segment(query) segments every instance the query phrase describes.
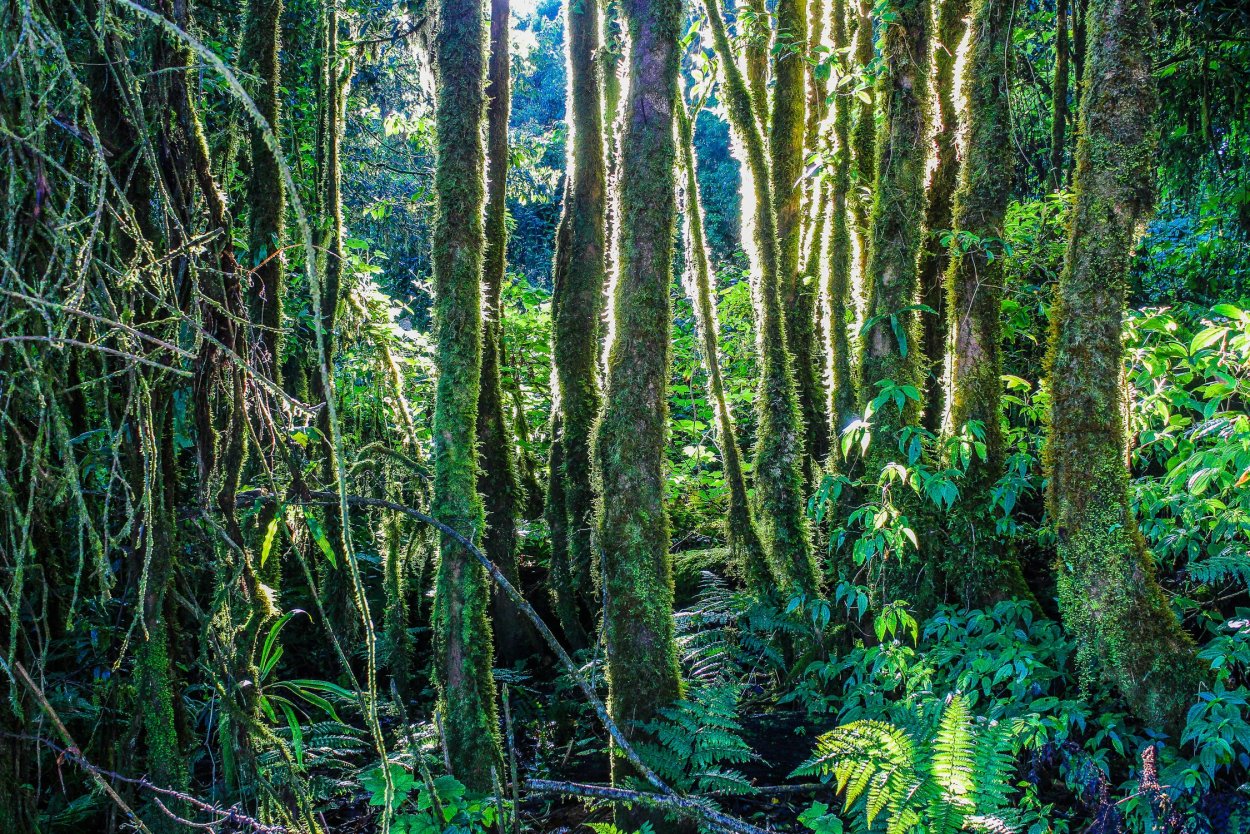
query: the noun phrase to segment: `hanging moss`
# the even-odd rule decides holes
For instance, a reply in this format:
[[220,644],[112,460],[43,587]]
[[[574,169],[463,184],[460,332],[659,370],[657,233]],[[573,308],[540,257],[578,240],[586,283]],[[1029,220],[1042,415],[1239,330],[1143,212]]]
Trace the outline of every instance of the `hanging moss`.
[[553,356],[560,422],[563,466],[552,475],[560,478],[566,521],[567,555],[563,560],[569,570],[574,594],[584,630],[591,629],[597,607],[598,572],[592,539],[594,506],[590,444],[594,424],[600,408],[598,369],[602,300],[606,277],[605,242],[606,196],[602,89],[596,69],[600,11],[598,0],[583,0],[569,7],[566,16],[568,59],[568,105],[570,132],[564,212],[557,241],[556,274],[553,289]]
[[1079,643],[1079,661],[1086,676],[1111,680],[1143,721],[1177,737],[1204,677],[1192,640],[1180,625],[1154,575],[1154,568],[1130,506],[1124,412],[1122,322],[1126,300],[1128,267],[1136,233],[1152,210],[1157,98],[1151,68],[1154,33],[1149,0],[1090,0],[1089,43],[1076,156],[1075,203],[1071,212],[1067,255],[1051,315],[1052,329],[1047,369],[1052,401],[1045,465],[1049,477],[1048,508],[1058,536],[1058,595],[1066,626]]
[[[483,527],[482,507],[476,491],[476,420],[482,352],[481,284],[483,273],[483,124],[485,64],[483,10],[479,0],[440,0],[435,64],[438,80],[435,187],[437,206],[433,246],[437,385],[433,432],[435,481],[431,515],[473,540]],[[449,536],[442,535],[435,604],[436,678],[439,690],[445,743],[453,774],[474,792],[487,793],[493,789],[492,771],[502,773],[492,677],[492,636],[487,614],[490,590],[483,568]]]
[[[675,207],[676,150],[674,132],[682,10],[680,0],[624,0],[622,7],[630,41],[628,94],[621,124],[621,169],[630,173],[620,181],[617,279],[611,302],[612,337],[608,351],[604,412],[596,428],[594,454],[601,499],[598,518],[598,542],[602,550],[605,596],[603,627],[606,646],[609,710],[627,734],[681,694],[673,620],[673,586],[669,531],[664,501],[664,452],[667,430],[667,388],[670,360],[670,303]],[[629,776],[624,759],[613,757],[613,781],[619,784]]]
[[774,577],[790,588],[814,592],[819,582],[805,514],[800,466],[802,447],[802,427],[785,339],[778,283],[778,254],[771,185],[761,131],[754,117],[751,95],[735,62],[717,0],[704,0],[721,74],[721,88],[730,124],[744,150],[754,193],[753,244],[751,253],[757,275],[754,286],[757,336],[761,379],[757,400],[759,416],[754,473],[757,498],[757,523],[769,555]]
[[[924,226],[926,234],[919,265],[920,302],[935,312],[922,312],[920,316],[921,332],[920,345],[927,368],[923,419],[925,427],[935,433],[940,432],[945,406],[944,375],[948,340],[945,279],[949,258],[949,246],[943,243],[943,234],[952,227],[952,200],[960,175],[960,161],[956,151],[957,116],[954,100],[954,69],[956,54],[965,31],[970,0],[941,0],[934,49],[933,97],[936,104],[933,139],[936,149],[936,160],[930,180]],[[1005,187],[1009,187],[1011,177],[1009,172]]]
[[712,300],[712,274],[708,255],[697,181],[691,120],[679,96],[678,107],[678,138],[681,164],[684,175],[683,188],[687,251],[686,256],[687,288],[694,309],[700,346],[707,369],[709,396],[714,409],[723,470],[730,493],[726,527],[730,561],[742,572],[748,588],[760,593],[768,587],[770,578],[766,554],[756,528],[749,501],[733,419],[726,397],[720,365],[719,332],[715,306]]

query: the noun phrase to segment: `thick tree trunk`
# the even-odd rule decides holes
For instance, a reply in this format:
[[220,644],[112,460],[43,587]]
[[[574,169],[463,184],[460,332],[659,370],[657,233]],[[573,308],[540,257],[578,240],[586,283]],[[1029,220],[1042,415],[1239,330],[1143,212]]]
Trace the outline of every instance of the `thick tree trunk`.
[[584,0],[569,7],[566,17],[568,52],[568,108],[571,131],[564,210],[557,245],[553,306],[553,349],[563,463],[560,469],[552,471],[552,485],[560,477],[566,523],[567,555],[563,557],[572,586],[557,589],[557,594],[574,595],[583,630],[591,631],[598,604],[596,590],[600,579],[592,536],[595,495],[593,487],[590,444],[601,401],[598,376],[600,318],[606,275],[605,227],[607,194],[604,149],[602,89],[595,64],[599,47],[599,0]]
[[809,531],[805,515],[800,464],[802,449],[801,422],[785,340],[778,281],[778,251],[771,185],[763,136],[753,113],[751,96],[734,59],[718,0],[704,0],[721,74],[721,89],[730,124],[747,157],[746,168],[754,189],[753,245],[750,252],[756,274],[754,285],[757,336],[761,379],[757,400],[759,418],[754,473],[757,498],[757,519],[775,578],[787,587],[813,593],[819,585],[818,571],[811,552]]
[[1178,737],[1204,676],[1192,641],[1179,623],[1155,577],[1153,565],[1130,506],[1126,451],[1122,331],[1129,262],[1136,235],[1152,208],[1157,99],[1151,65],[1154,33],[1149,0],[1091,0],[1089,8],[1089,47],[1076,156],[1075,193],[1065,266],[1058,284],[1048,365],[1052,402],[1046,460],[1049,511],[1058,536],[1058,589],[1065,625],[1079,642],[1079,661],[1086,673],[1113,681],[1135,711],[1149,725]]
[[[670,303],[675,207],[675,169],[674,109],[677,101],[681,10],[680,0],[624,0],[623,9],[630,42],[628,92],[621,127],[621,168],[630,174],[621,180],[617,280],[611,303],[612,338],[608,344],[605,407],[595,435],[595,465],[603,500],[598,528],[606,587],[603,627],[606,640],[609,710],[626,733],[680,695],[680,679],[674,635],[672,570],[664,495],[664,450],[668,419],[667,388],[670,360]],[[629,776],[628,764],[614,756],[613,778],[618,784]]]
[[[482,506],[476,491],[476,421],[482,350],[481,284],[483,273],[483,111],[485,100],[484,15],[480,0],[440,0],[435,69],[440,82],[436,118],[437,149],[435,179],[437,206],[433,247],[437,384],[433,434],[435,479],[432,515],[470,539],[476,539],[483,526]],[[493,696],[491,628],[487,618],[489,582],[482,567],[446,533],[441,538],[435,609],[436,671],[445,742],[453,774],[474,792],[489,793],[502,761]]]
[[962,601],[971,606],[991,605],[1004,597],[1029,595],[1016,560],[993,534],[993,518],[981,508],[991,505],[991,489],[1003,471],[1004,455],[1001,407],[1001,304],[1005,257],[1001,249],[1004,222],[1011,193],[1013,162],[1010,140],[1009,87],[1005,57],[1010,44],[1010,6],[997,0],[974,0],[969,54],[963,80],[963,92],[968,108],[965,160],[954,197],[953,222],[957,237],[950,245],[950,266],[946,278],[953,343],[951,359],[950,432],[958,433],[973,420],[982,426],[986,458],[971,457],[964,491],[965,501],[983,502],[967,520],[966,533],[955,533],[961,551],[958,564],[948,571],[948,584],[958,587]]

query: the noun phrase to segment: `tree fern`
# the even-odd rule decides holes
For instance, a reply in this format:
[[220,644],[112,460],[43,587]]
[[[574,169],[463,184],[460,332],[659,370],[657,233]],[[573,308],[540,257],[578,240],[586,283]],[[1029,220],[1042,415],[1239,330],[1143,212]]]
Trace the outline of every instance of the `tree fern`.
[[835,780],[848,812],[859,810],[866,829],[883,822],[886,834],[906,834],[918,829],[928,834],[951,834],[958,831],[1010,832],[1016,830],[1009,806],[1014,743],[1017,731],[1015,723],[995,723],[974,716],[964,695],[954,695],[947,701],[934,727],[909,728],[875,720],[860,720],[845,724],[819,738],[812,758],[797,769],[794,774]]

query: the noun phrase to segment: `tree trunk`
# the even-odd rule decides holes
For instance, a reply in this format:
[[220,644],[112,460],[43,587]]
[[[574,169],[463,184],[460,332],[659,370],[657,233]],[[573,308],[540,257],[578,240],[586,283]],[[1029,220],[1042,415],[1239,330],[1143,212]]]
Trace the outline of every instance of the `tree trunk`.
[[720,364],[719,327],[712,297],[712,272],[709,261],[697,182],[691,118],[680,100],[678,106],[678,136],[681,166],[684,174],[684,212],[686,220],[686,286],[694,308],[700,347],[707,370],[709,396],[714,410],[724,475],[730,493],[726,529],[731,560],[744,577],[747,587],[755,589],[766,587],[770,578],[766,554],[756,528],[748,496],[732,414],[726,398]]
[[[934,97],[937,107],[934,129],[937,162],[931,177],[925,219],[925,241],[920,257],[920,301],[935,312],[921,311],[921,349],[927,367],[923,422],[926,428],[935,433],[940,431],[945,407],[944,384],[948,334],[947,323],[945,278],[950,247],[942,243],[943,232],[952,228],[952,196],[959,178],[960,164],[955,145],[958,118],[954,101],[954,69],[956,53],[964,34],[970,0],[942,0],[937,26],[937,38],[934,50]],[[1006,186],[1010,185],[1010,169]]]
[[569,7],[566,16],[570,137],[564,213],[557,245],[553,306],[553,349],[563,466],[552,472],[552,482],[561,477],[567,535],[567,555],[562,558],[573,586],[557,592],[574,595],[583,630],[592,631],[598,604],[596,589],[600,580],[592,537],[595,496],[593,487],[590,444],[601,401],[598,376],[600,318],[606,275],[605,227],[606,201],[602,90],[595,63],[599,46],[599,0],[583,0]]
[[[516,517],[519,506],[520,489],[501,382],[502,289],[506,276],[506,184],[508,169],[508,124],[510,108],[510,77],[509,66],[510,0],[491,0],[487,102],[487,185],[483,279],[483,330],[481,376],[477,412],[477,431],[480,460],[477,483],[483,501],[486,523],[482,538],[482,549],[514,585],[520,585],[516,557]],[[526,618],[503,592],[495,588],[492,609],[496,651],[501,663],[508,666],[525,657],[534,646]]]
[[[609,708],[613,717],[626,733],[680,695],[680,679],[674,635],[672,570],[664,495],[664,449],[667,431],[667,387],[670,359],[670,303],[675,207],[676,152],[674,134],[682,11],[680,0],[626,0],[622,5],[630,43],[628,92],[621,127],[621,169],[630,173],[620,181],[617,282],[611,302],[613,330],[608,346],[605,408],[595,436],[595,461],[603,502],[599,519],[599,543],[602,548],[606,588],[603,625],[606,641]],[[613,781],[620,785],[630,774],[623,758],[613,757]]]
[[[476,420],[482,349],[481,286],[483,274],[483,195],[484,153],[482,140],[485,62],[482,6],[479,0],[440,0],[436,63],[439,92],[437,101],[435,190],[437,203],[433,248],[437,384],[433,434],[435,481],[432,515],[470,539],[476,539],[483,526],[482,506],[476,491]],[[482,567],[449,536],[442,534],[436,594],[435,627],[436,649],[435,676],[439,690],[445,743],[453,774],[473,792],[489,793],[502,760],[493,695],[491,630],[487,617],[489,582]]]
[[[851,182],[851,97],[842,94],[835,102],[834,125],[835,155],[831,191],[828,282],[825,293],[829,323],[827,350],[829,356],[831,389],[830,418],[831,423],[830,464],[841,462],[839,439],[841,433],[854,419],[857,403],[851,368],[851,349],[848,314],[851,302],[851,239],[848,213]],[[848,0],[833,0],[832,25],[835,51],[843,52],[849,45],[847,11]]]
[[814,593],[819,583],[805,515],[800,466],[802,426],[785,341],[778,282],[778,247],[771,186],[762,133],[754,116],[750,93],[734,58],[717,0],[704,0],[721,74],[721,89],[730,124],[747,157],[746,172],[754,189],[753,245],[750,250],[756,273],[754,285],[757,336],[761,379],[757,400],[759,418],[754,473],[757,497],[757,519],[775,578],[787,587]]
[[1058,537],[1058,590],[1065,624],[1079,643],[1078,659],[1085,672],[1114,682],[1130,705],[1148,725],[1178,737],[1204,676],[1193,643],[1173,613],[1159,584],[1129,502],[1129,476],[1126,468],[1125,397],[1121,382],[1123,351],[1121,339],[1129,263],[1135,236],[1152,209],[1157,98],[1151,68],[1154,33],[1149,0],[1090,0],[1089,45],[1076,157],[1075,193],[1066,259],[1052,312],[1052,332],[1048,366],[1052,401],[1046,461],[1049,479],[1048,504]]
[[[858,243],[857,274],[865,293],[868,285],[868,259],[872,241],[870,220],[873,195],[876,184],[876,117],[877,105],[875,87],[869,86],[859,104],[851,144],[853,155],[851,204],[855,221]],[[855,61],[860,71],[868,71],[875,57],[875,43],[872,14],[873,0],[859,0],[856,29]]]
[[1054,74],[1050,164],[1052,189],[1059,190],[1064,186],[1066,168],[1064,164],[1066,127],[1068,109],[1069,63],[1068,0],[1056,0],[1056,49]]

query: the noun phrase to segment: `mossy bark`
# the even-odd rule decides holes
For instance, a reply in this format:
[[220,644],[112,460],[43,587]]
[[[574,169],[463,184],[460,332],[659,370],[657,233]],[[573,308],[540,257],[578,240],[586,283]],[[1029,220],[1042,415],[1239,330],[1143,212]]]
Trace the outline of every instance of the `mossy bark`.
[[596,65],[599,42],[599,0],[581,0],[566,11],[568,63],[568,107],[571,135],[569,145],[564,212],[557,241],[556,270],[553,291],[553,356],[560,422],[563,465],[552,473],[552,482],[561,478],[568,554],[563,557],[572,585],[556,592],[575,596],[583,631],[593,631],[599,576],[593,542],[594,493],[590,444],[601,401],[598,374],[601,311],[606,275],[605,227],[607,194],[604,143],[602,87]]
[[786,344],[801,418],[802,444],[800,462],[806,484],[812,479],[811,456],[824,454],[828,439],[819,380],[814,354],[815,286],[805,281],[801,269],[803,187],[802,182],[806,128],[807,26],[808,0],[779,0],[775,9],[777,31],[774,40],[772,73],[773,79],[768,148],[776,233],[778,283]]
[[1078,641],[1078,660],[1085,674],[1113,681],[1135,712],[1149,725],[1178,737],[1187,711],[1205,677],[1192,640],[1179,623],[1155,577],[1154,568],[1131,509],[1126,465],[1125,394],[1121,383],[1123,355],[1122,332],[1129,262],[1136,235],[1152,209],[1157,99],[1151,67],[1154,33],[1149,0],[1091,0],[1089,7],[1089,47],[1076,155],[1075,200],[1070,219],[1068,250],[1051,315],[1052,327],[1048,367],[1052,401],[1046,459],[1049,510],[1058,538],[1058,591],[1065,624]]
[[[1013,166],[1010,137],[1009,82],[1005,70],[1010,38],[1011,7],[996,0],[974,0],[969,53],[962,88],[968,109],[965,158],[954,199],[953,220],[955,231],[968,242],[952,241],[946,279],[952,338],[950,404],[950,431],[959,432],[971,421],[978,421],[984,429],[985,458],[971,457],[963,491],[966,499],[990,506],[990,490],[1002,473],[1004,458],[1001,395],[1001,304],[1005,257],[1001,250],[1006,212],[1011,194]],[[948,584],[957,587],[963,603],[974,606],[990,605],[1008,596],[1030,596],[1018,564],[993,534],[993,521],[984,511],[967,517],[967,535],[959,535],[960,563],[947,573]]]
[[681,167],[684,175],[683,190],[686,246],[686,284],[694,309],[700,347],[708,374],[708,389],[714,412],[725,480],[729,488],[729,502],[726,520],[727,541],[732,562],[742,574],[748,588],[759,592],[768,587],[770,576],[766,553],[756,528],[749,500],[733,418],[726,398],[720,365],[719,328],[712,293],[712,272],[709,260],[697,183],[692,125],[683,103],[678,101],[678,137]]
[[[433,247],[437,384],[433,434],[435,483],[431,515],[474,541],[483,529],[482,505],[476,491],[476,423],[482,350],[481,284],[483,273],[483,113],[485,102],[484,14],[480,0],[440,0],[435,53],[439,90],[437,102],[435,190],[437,203]],[[446,748],[454,775],[478,794],[491,791],[502,761],[492,683],[492,637],[487,615],[490,583],[482,567],[449,536],[442,535],[435,607],[436,678]]]
[[765,0],[741,0],[736,9],[738,19],[737,36],[746,40],[743,51],[745,79],[753,106],[752,113],[762,131],[767,129],[768,122],[769,46],[769,11]]
[[736,64],[717,0],[704,1],[719,63],[722,96],[733,131],[744,150],[754,193],[753,244],[750,253],[753,259],[757,338],[761,380],[757,400],[759,416],[754,473],[757,499],[757,523],[768,552],[774,577],[787,587],[814,593],[820,582],[811,549],[809,528],[805,516],[800,461],[802,450],[802,426],[784,333],[778,278],[778,238],[774,215],[771,183],[763,139],[745,80]]
[[[486,526],[482,536],[482,550],[514,584],[520,584],[516,556],[516,518],[522,497],[501,381],[502,289],[506,276],[506,184],[508,169],[508,124],[510,108],[510,0],[491,0],[487,94],[487,184],[483,278],[482,358],[477,417],[477,432],[480,458],[477,484],[484,506]],[[525,657],[534,646],[527,620],[506,595],[496,588],[492,604],[493,628],[499,661],[507,666]]]
[[[851,189],[851,96],[841,95],[834,103],[834,167],[831,184],[829,259],[825,295],[829,325],[826,350],[829,356],[830,378],[830,462],[837,464],[841,458],[839,440],[841,432],[854,419],[857,409],[857,400],[851,368],[851,343],[848,329],[852,319],[851,276],[852,256],[850,219],[848,214]],[[848,0],[833,0],[831,25],[835,50],[842,51],[849,46],[848,22],[846,13]]]
[[[877,93],[885,118],[880,147],[871,224],[872,243],[866,280],[868,289],[865,332],[859,370],[859,389],[864,408],[881,392],[881,382],[920,387],[919,321],[912,307],[918,294],[918,256],[922,241],[929,114],[930,0],[901,0],[891,6],[897,17],[884,29],[884,66]],[[903,409],[888,401],[872,414],[872,435],[866,462],[868,476],[875,478],[888,463],[900,461],[899,438],[904,426],[915,425],[919,416],[918,402],[908,399]],[[884,602],[905,598],[922,610],[931,602],[932,570],[910,553],[874,566]]]
[[1064,160],[1068,109],[1069,75],[1069,39],[1068,0],[1056,0],[1055,61],[1052,94],[1051,148],[1050,155],[1051,188],[1058,190],[1062,188],[1066,180]]
[[[870,223],[873,194],[876,184],[877,111],[876,88],[869,86],[858,106],[851,144],[853,154],[851,203],[858,242],[857,272],[861,284],[867,285],[867,272],[872,230]],[[854,56],[858,69],[863,72],[869,72],[875,58],[875,38],[872,14],[873,0],[858,0]]]
[[965,22],[969,9],[969,0],[942,0],[938,16],[934,53],[933,96],[936,107],[933,136],[936,149],[936,163],[931,176],[924,224],[926,235],[919,266],[920,302],[936,312],[921,311],[921,350],[927,367],[923,421],[926,428],[935,433],[940,432],[945,406],[944,381],[948,338],[945,277],[949,261],[949,246],[943,245],[942,234],[952,228],[952,198],[959,178],[960,164],[955,145],[958,117],[955,109],[954,70],[956,54],[965,31]]
[[[281,343],[283,284],[283,259],[279,252],[282,242],[285,213],[285,194],[277,159],[265,143],[262,133],[253,126],[250,131],[250,165],[247,189],[250,260],[245,265],[252,270],[252,288],[249,294],[251,322],[261,325],[251,356],[257,367],[276,383],[281,384]],[[258,84],[253,97],[259,111],[276,135],[280,128],[280,68],[279,61],[282,0],[249,0],[241,53],[243,66],[257,78]]]
[[[682,15],[681,0],[624,0],[622,7],[629,37],[629,85],[621,126],[621,168],[630,173],[620,181],[617,280],[611,300],[612,337],[608,345],[605,406],[596,430],[594,452],[601,497],[597,528],[606,587],[603,626],[606,645],[610,712],[628,735],[681,692],[673,619],[673,586],[669,531],[664,501],[664,452],[667,430],[667,385],[670,361],[670,303],[675,207],[676,154],[674,128]],[[618,784],[630,774],[624,759],[613,757],[613,778]]]

